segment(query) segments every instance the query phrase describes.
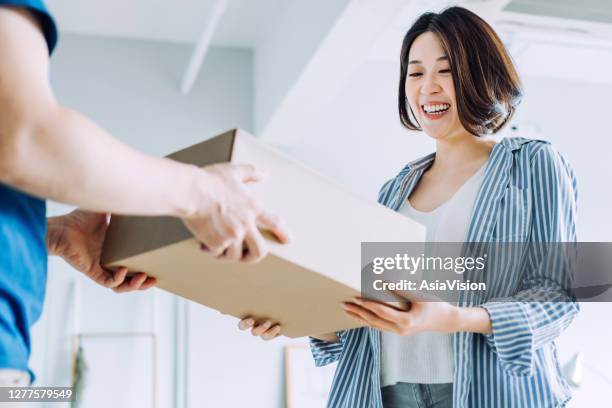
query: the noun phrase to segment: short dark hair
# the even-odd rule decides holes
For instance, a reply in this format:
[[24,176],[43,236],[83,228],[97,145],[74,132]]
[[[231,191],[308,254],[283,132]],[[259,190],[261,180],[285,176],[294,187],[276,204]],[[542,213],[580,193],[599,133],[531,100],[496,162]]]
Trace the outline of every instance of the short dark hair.
[[399,110],[401,123],[407,128],[413,130],[422,130],[408,104],[405,91],[409,51],[415,39],[424,32],[431,32],[437,35],[448,58],[455,89],[458,117],[465,129],[472,134],[478,136],[495,133],[501,129],[512,117],[522,97],[522,85],[512,59],[498,36],[490,25],[474,13],[464,8],[455,6],[446,9],[439,13],[428,12],[421,15],[407,32],[403,40],[400,59]]

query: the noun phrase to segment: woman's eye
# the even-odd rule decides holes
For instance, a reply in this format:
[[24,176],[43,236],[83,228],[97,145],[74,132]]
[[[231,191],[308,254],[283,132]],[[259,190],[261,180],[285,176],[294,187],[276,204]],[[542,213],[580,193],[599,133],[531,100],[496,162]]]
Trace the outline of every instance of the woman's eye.
[[444,69],[439,71],[441,73],[449,73],[452,71],[449,69]]
[[408,75],[411,77],[417,77],[423,75],[420,73],[412,73]]

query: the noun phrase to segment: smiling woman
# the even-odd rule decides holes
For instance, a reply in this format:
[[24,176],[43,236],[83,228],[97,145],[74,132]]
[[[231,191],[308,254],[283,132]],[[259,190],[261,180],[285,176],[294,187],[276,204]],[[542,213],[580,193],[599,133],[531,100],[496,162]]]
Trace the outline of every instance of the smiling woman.
[[[398,98],[400,117],[402,124],[412,130],[425,130],[426,122],[437,119],[450,109],[456,109],[457,117],[462,127],[475,136],[495,133],[510,120],[520,102],[522,94],[520,80],[510,57],[505,49],[501,40],[490,26],[478,16],[469,12],[462,15],[465,20],[461,25],[453,23],[454,13],[441,14],[435,18],[433,13],[427,13],[418,20],[404,38],[401,51],[400,76]],[[450,100],[438,100],[427,98],[419,98],[418,94],[406,92],[408,84],[428,81],[431,76],[435,76],[448,95],[456,99],[456,105],[451,106]],[[423,52],[418,52],[423,44],[430,46]],[[433,72],[428,72],[427,67]],[[456,123],[451,125],[457,127]]]
[[[378,202],[427,226],[428,242],[523,242],[537,247],[543,242],[576,242],[576,179],[570,164],[547,141],[505,137],[499,144],[485,138],[505,127],[521,100],[521,84],[515,68],[499,37],[485,21],[465,8],[451,7],[440,13],[426,13],[420,16],[405,35],[400,56],[399,115],[404,128],[422,131],[436,142],[436,152],[412,161],[381,187]],[[561,376],[554,341],[570,323],[579,310],[567,286],[570,271],[546,251],[535,251],[538,255],[518,256],[505,262],[488,262],[481,274],[487,289],[468,296],[460,287],[459,302],[425,301],[410,289],[401,293],[411,308],[399,310],[382,303],[360,298],[344,304],[346,313],[368,327],[313,336],[310,341],[317,366],[339,361],[327,407],[427,408],[564,407],[570,398],[570,388]],[[518,186],[530,196],[516,194]],[[423,280],[438,289],[436,281]],[[471,283],[467,273],[463,284]]]

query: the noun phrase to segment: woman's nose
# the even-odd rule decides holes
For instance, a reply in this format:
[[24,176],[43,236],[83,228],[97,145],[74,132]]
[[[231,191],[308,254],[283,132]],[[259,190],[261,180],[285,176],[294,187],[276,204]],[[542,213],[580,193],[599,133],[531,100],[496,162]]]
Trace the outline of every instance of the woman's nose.
[[425,80],[421,88],[421,93],[425,95],[429,95],[434,94],[438,92],[440,92],[441,88],[433,75],[425,75]]

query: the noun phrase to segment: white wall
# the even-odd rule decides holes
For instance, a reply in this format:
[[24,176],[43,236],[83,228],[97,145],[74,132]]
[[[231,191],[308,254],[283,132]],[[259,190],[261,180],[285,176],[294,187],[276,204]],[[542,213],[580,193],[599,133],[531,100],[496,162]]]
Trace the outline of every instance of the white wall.
[[256,49],[255,58],[255,104],[254,108],[255,122],[255,130],[259,133],[265,126],[272,115],[302,71],[349,1],[345,0],[311,0],[309,1],[291,1],[287,2],[270,24],[262,29],[266,31],[265,37]]

